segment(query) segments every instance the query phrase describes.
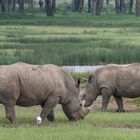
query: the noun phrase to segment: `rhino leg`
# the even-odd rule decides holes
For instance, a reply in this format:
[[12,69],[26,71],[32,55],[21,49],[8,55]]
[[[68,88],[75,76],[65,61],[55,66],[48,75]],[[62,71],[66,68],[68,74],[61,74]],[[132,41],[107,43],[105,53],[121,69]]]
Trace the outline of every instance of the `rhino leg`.
[[101,111],[107,111],[107,107],[109,103],[110,98],[112,94],[112,91],[110,89],[104,88],[102,90],[102,104]]
[[117,112],[125,112],[123,106],[123,101],[122,97],[116,96],[114,96],[115,99],[118,107]]
[[48,120],[49,121],[53,122],[54,120],[54,110],[53,110],[48,114],[47,118]]
[[44,102],[40,116],[41,120],[39,123],[40,123],[45,120],[45,119],[49,114],[50,113],[51,113],[54,108],[59,102],[60,98],[58,97],[53,97],[51,96]]
[[15,105],[4,105],[5,109],[6,117],[11,123],[16,123],[15,110]]

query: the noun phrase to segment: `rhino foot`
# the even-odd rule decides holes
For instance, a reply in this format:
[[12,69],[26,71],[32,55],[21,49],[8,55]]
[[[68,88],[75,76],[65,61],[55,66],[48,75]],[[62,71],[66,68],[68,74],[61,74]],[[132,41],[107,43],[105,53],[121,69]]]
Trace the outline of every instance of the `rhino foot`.
[[116,112],[125,112],[125,110],[123,109],[117,109]]
[[47,117],[47,119],[48,121],[53,122],[55,120],[54,117],[54,110],[50,111],[50,112]]
[[54,116],[48,115],[47,117],[48,121],[53,122],[54,120]]

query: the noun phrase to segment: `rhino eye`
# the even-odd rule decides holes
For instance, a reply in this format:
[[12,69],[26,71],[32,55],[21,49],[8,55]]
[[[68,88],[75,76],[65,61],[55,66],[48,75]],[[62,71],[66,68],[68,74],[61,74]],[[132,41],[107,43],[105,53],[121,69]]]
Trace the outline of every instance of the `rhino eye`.
[[84,99],[86,96],[87,95],[83,95]]
[[82,107],[82,103],[81,102],[80,107]]

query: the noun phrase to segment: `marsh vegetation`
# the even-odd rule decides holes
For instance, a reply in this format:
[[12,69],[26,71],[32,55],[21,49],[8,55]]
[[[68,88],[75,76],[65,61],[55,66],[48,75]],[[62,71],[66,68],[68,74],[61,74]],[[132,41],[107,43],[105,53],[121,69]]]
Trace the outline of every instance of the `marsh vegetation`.
[[74,26],[76,27],[62,26],[43,26],[35,25],[37,26],[27,25],[23,25],[18,26],[14,25],[6,25],[0,26],[0,64],[8,64],[13,63],[19,61],[35,64],[44,64],[51,63],[59,65],[92,65],[99,64],[116,63],[120,64],[136,62],[140,62],[140,54],[139,56],[140,48],[139,46],[140,42],[140,33],[138,27],[104,27],[100,28],[88,26],[89,27],[80,27]]

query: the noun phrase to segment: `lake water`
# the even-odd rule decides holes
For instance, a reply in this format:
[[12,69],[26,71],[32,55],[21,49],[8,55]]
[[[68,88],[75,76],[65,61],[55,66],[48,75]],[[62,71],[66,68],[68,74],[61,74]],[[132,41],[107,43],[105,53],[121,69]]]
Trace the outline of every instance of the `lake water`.
[[103,67],[103,65],[94,65],[92,66],[63,66],[63,68],[64,68],[71,72],[81,73],[88,72],[93,72],[97,69]]

